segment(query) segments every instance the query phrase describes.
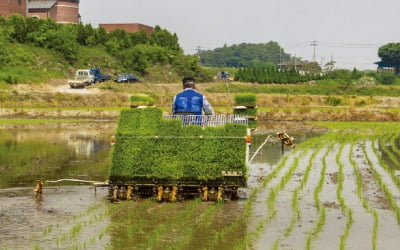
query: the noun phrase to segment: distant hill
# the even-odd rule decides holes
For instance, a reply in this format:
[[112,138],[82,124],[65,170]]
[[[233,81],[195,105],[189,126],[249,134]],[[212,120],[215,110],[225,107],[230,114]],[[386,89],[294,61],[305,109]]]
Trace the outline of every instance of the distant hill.
[[225,45],[221,48],[217,48],[213,50],[200,51],[199,54],[202,65],[210,67],[250,67],[278,65],[281,62],[285,62],[290,61],[291,55],[284,52],[284,51],[277,42],[271,41],[267,43],[252,44],[248,43],[241,43],[243,44],[229,46]]
[[183,50],[179,45],[177,35],[157,26],[152,33],[148,34],[144,31],[129,33],[123,30],[116,30],[108,33],[102,28],[94,28],[89,24],[73,24],[63,25],[49,19],[25,18],[19,15],[13,15],[7,18],[0,17],[0,82],[9,84],[42,82],[54,78],[64,78],[72,75],[77,68],[101,67],[105,73],[113,75],[124,72],[130,72],[139,75],[141,79],[150,79],[160,81],[177,81],[184,76],[193,76],[199,81],[207,81],[211,79],[201,66],[197,56],[183,54]]

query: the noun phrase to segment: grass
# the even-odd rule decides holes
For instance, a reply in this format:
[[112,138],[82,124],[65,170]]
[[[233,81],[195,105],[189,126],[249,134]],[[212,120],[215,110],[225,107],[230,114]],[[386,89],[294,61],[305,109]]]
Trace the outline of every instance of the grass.
[[51,51],[45,49],[18,43],[8,43],[6,49],[13,52],[7,57],[7,67],[0,67],[0,83],[14,84],[21,83],[30,83],[34,84],[46,82],[55,78],[63,78],[65,77],[64,73],[67,66],[57,62],[63,61],[60,55]]

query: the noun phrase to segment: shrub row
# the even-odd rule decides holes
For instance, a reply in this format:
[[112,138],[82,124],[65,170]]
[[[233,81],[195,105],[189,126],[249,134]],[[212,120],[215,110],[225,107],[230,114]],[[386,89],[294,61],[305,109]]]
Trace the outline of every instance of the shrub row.
[[120,116],[113,153],[110,175],[110,180],[114,181],[125,180],[132,180],[137,177],[172,179],[181,179],[212,180],[220,178],[223,171],[241,171],[246,175],[246,147],[245,138],[247,131],[247,126],[239,124],[227,124],[222,127],[208,127],[204,128],[195,125],[183,126],[179,119],[167,120],[162,118],[162,110],[157,108],[147,108],[145,109],[135,109],[123,110]]

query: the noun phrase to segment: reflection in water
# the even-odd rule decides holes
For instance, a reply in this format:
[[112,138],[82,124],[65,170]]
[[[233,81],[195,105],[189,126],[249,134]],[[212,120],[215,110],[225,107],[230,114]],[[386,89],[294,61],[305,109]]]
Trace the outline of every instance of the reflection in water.
[[20,126],[16,128],[12,127],[6,127],[0,128],[0,188],[28,186],[33,186],[37,179],[46,180],[51,180],[65,178],[75,178],[104,181],[107,177],[111,145],[109,144],[110,138],[114,132],[116,126],[115,122],[105,123],[94,123],[61,124]]
[[[253,138],[250,150],[250,158],[254,157],[249,167],[250,168],[249,173],[248,185],[250,188],[255,187],[260,184],[263,178],[271,172],[276,165],[277,165],[284,155],[289,154],[295,149],[289,146],[284,146],[284,152],[282,152],[282,145],[280,141],[275,133],[258,133],[253,135]],[[309,138],[316,135],[312,134],[288,134],[295,138],[295,143],[299,144],[303,142]],[[259,148],[264,142],[268,136],[271,136],[269,140],[259,150]],[[254,156],[255,152],[258,155]]]

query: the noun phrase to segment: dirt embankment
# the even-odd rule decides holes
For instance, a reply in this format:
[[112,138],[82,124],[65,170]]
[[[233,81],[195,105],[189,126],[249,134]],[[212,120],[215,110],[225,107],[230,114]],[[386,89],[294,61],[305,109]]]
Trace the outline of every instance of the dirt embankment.
[[[49,84],[35,85],[15,85],[12,90],[0,92],[0,117],[60,118],[78,118],[117,119],[120,111],[107,109],[107,107],[130,107],[129,96],[136,94],[146,94],[155,97],[157,101],[156,105],[169,110],[173,96],[181,90],[181,84],[177,83],[162,84],[138,83],[125,85],[110,83],[97,84],[84,89],[72,89],[63,82]],[[400,97],[365,97],[361,96],[344,98],[344,104],[337,106],[327,104],[327,96],[263,94],[257,94],[258,118],[259,122],[279,122],[318,121],[400,121],[400,115]],[[216,83],[198,84],[197,89],[206,95],[218,113],[232,113],[232,109],[226,108],[234,105],[234,93],[210,93],[206,90]]]

